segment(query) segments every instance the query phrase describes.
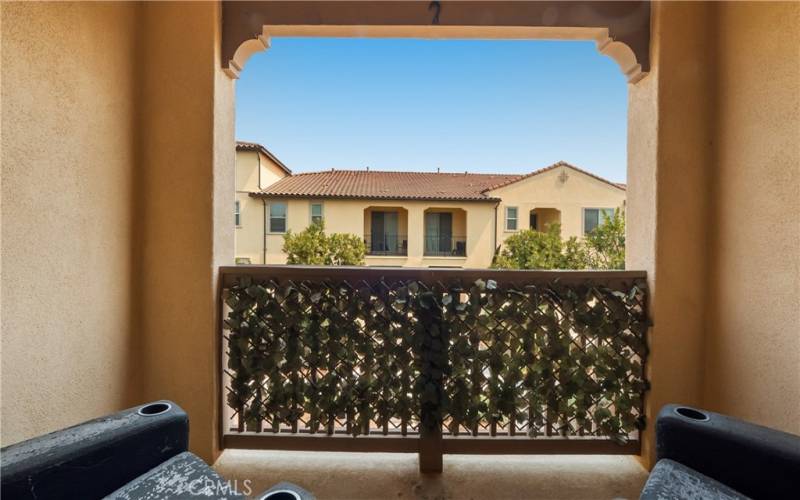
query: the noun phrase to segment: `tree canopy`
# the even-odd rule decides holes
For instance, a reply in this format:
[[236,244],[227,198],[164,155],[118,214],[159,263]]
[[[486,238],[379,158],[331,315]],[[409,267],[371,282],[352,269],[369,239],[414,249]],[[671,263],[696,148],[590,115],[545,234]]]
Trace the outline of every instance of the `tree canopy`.
[[615,213],[582,239],[572,237],[563,241],[561,237],[561,226],[557,223],[548,225],[545,231],[521,230],[506,239],[502,249],[495,258],[492,267],[510,269],[624,269],[625,261],[625,219],[623,211],[617,209]]
[[324,223],[320,222],[312,224],[303,231],[296,233],[289,231],[284,235],[283,251],[287,254],[287,264],[324,265],[365,265],[364,257],[367,250],[362,239],[355,235],[335,233],[328,236],[324,230]]

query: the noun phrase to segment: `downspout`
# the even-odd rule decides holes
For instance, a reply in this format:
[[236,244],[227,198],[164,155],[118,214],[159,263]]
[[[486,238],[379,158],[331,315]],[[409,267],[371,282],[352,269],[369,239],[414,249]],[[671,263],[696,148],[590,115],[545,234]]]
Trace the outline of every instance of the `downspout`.
[[[266,200],[261,197],[262,203],[263,218],[262,223],[262,264],[266,264],[266,227],[267,219],[266,221],[267,213]],[[261,165],[261,155],[260,151],[256,151],[258,167],[258,188],[260,192],[263,188],[262,186]]]
[[493,233],[493,251],[492,262],[497,255],[498,251],[497,244],[497,221],[499,202],[497,202],[494,207]]
[[262,185],[261,172],[261,153],[258,151],[256,151],[257,156],[258,160],[258,186],[259,190],[263,189]]
[[267,253],[266,240],[267,207],[266,199],[262,198],[263,210],[262,233],[262,241],[263,251],[262,260],[262,264],[266,264],[266,251]]

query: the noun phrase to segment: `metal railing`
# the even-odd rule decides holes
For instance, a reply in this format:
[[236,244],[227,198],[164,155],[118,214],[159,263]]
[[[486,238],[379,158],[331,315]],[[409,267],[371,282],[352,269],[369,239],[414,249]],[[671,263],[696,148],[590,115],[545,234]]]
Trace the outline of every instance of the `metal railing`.
[[466,236],[457,236],[425,235],[424,240],[424,255],[441,257],[445,256],[466,257]]
[[222,378],[221,447],[238,448],[418,452],[423,471],[441,471],[442,453],[640,453],[639,432],[644,426],[647,303],[646,273],[635,271],[526,271],[300,266],[221,267],[222,297],[220,301]]
[[382,255],[393,256],[404,256],[408,254],[408,239],[407,235],[401,234],[380,234],[378,235],[366,234],[364,238],[367,255],[384,256]]

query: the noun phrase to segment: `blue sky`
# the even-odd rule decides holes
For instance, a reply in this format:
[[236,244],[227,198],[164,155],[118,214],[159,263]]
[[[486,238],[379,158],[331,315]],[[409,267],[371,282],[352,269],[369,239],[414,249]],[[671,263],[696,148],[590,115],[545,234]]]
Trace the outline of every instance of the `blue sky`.
[[503,173],[524,173],[564,160],[614,181],[626,180],[627,84],[615,61],[598,53],[593,42],[373,39],[324,39],[274,38],[270,50],[252,56],[236,84],[236,138],[262,143],[295,172],[340,169],[402,170]]

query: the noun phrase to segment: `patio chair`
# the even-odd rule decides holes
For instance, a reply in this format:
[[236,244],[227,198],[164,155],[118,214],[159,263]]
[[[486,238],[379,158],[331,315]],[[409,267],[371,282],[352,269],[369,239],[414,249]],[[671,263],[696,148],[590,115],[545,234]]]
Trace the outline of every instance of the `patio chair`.
[[641,500],[697,499],[786,498],[800,498],[800,437],[713,412],[677,405],[666,405],[659,414],[656,423],[656,441],[657,461],[641,494]]
[[[234,499],[245,498],[241,490],[244,485],[226,481],[197,456],[188,451],[188,415],[172,401],[158,401],[132,408],[0,449],[1,497],[11,499],[49,499],[78,498],[87,500],[103,498],[122,499],[223,498]],[[291,483],[281,483],[254,498],[274,500],[314,500],[311,494]]]

